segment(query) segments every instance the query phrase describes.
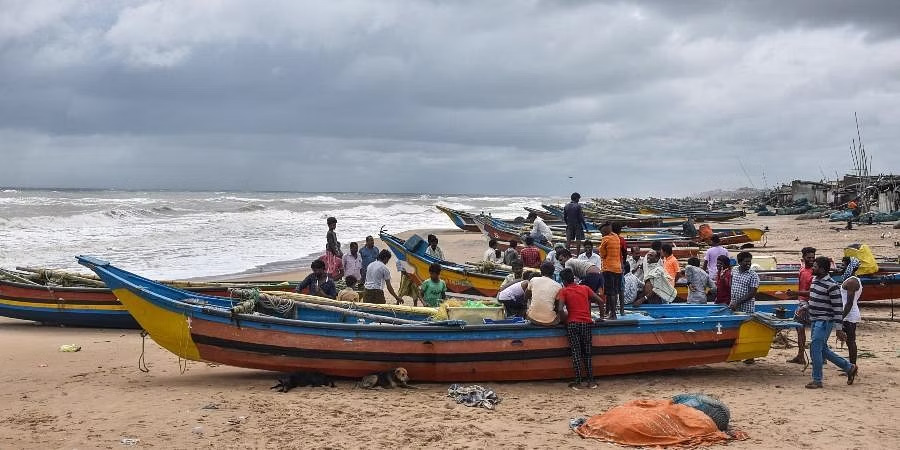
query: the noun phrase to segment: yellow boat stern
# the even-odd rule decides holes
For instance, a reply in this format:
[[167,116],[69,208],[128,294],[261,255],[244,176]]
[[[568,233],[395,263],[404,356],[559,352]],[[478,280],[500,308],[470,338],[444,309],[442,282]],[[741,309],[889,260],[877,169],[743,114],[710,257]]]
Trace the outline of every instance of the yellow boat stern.
[[730,361],[738,361],[746,359],[766,356],[770,350],[776,331],[776,329],[754,318],[743,322],[738,331],[738,336],[734,344],[727,360]]
[[143,329],[148,332],[151,337],[155,342],[169,351],[183,358],[197,361],[201,360],[198,348],[192,339],[190,330],[191,324],[191,318],[186,315],[174,312],[158,306],[144,299],[125,288],[113,289],[114,294],[136,320]]

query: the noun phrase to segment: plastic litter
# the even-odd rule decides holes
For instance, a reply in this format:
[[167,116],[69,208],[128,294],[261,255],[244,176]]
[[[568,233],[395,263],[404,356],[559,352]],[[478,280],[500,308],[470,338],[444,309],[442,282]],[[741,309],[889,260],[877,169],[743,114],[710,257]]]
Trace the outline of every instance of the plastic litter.
[[77,352],[81,350],[81,346],[80,346],[73,344],[66,344],[61,346],[60,345],[59,351],[62,352]]
[[473,385],[465,386],[458,384],[453,384],[448,389],[448,397],[454,398],[458,404],[463,404],[469,407],[482,407],[486,409],[493,410],[495,406],[501,402],[500,396],[491,389],[478,385]]
[[121,438],[121,443],[126,446],[133,446],[139,443],[141,439],[137,438],[123,438],[122,440]]

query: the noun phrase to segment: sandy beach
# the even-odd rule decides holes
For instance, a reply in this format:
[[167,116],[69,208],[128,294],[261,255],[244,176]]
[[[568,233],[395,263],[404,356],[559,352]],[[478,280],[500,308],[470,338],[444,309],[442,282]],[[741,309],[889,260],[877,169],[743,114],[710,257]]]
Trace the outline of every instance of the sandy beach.
[[[614,446],[580,438],[568,429],[568,419],[596,414],[636,398],[662,398],[685,392],[705,392],[721,398],[731,409],[733,426],[750,434],[749,440],[729,443],[730,448],[895,448],[900,439],[900,375],[900,323],[885,321],[864,321],[859,325],[860,373],[856,383],[848,387],[834,366],[825,366],[825,389],[811,391],[803,388],[810,378],[809,371],[785,362],[797,349],[775,349],[754,365],[725,363],[651,373],[602,378],[598,390],[573,392],[561,381],[490,384],[503,399],[495,411],[459,406],[446,397],[447,384],[421,384],[418,390],[371,391],[355,389],[353,380],[338,380],[338,388],[298,388],[284,395],[270,390],[275,373],[190,362],[182,374],[183,362],[148,339],[144,342],[148,373],[137,370],[143,343],[139,331],[49,327],[12,319],[0,319],[0,400],[5,406],[0,414],[0,448],[123,448],[128,442],[139,448],[411,448],[418,447],[483,448],[590,448]],[[842,247],[854,242],[868,243],[877,256],[896,256],[900,234],[889,225],[861,226],[851,231],[830,229],[842,224],[819,221],[797,221],[790,217],[767,217],[739,222],[770,227],[767,245],[754,251],[777,256],[780,262],[797,261],[799,247],[813,245],[824,255],[839,259]],[[449,260],[476,260],[485,248],[485,240],[476,234],[447,229],[435,231]],[[887,318],[891,312],[890,301],[863,307],[863,317]],[[305,272],[267,274],[256,279],[300,279]],[[60,345],[77,344],[83,349],[76,353],[59,352]]]

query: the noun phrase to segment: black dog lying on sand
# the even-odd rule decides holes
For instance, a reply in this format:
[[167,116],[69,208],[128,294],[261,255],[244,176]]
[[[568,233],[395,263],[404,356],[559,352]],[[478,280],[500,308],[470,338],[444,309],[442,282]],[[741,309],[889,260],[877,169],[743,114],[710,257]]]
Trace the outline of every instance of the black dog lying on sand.
[[336,387],[332,379],[327,375],[317,372],[293,372],[295,373],[284,374],[277,379],[278,383],[269,389],[276,389],[280,392],[287,392],[296,387],[303,387],[307,386],[316,387],[328,386],[332,387]]
[[409,380],[408,372],[405,368],[399,367],[388,371],[381,372],[363,377],[361,381],[357,385],[357,387],[368,389],[384,388],[388,389],[397,387],[411,389],[416,389],[415,387],[408,384]]

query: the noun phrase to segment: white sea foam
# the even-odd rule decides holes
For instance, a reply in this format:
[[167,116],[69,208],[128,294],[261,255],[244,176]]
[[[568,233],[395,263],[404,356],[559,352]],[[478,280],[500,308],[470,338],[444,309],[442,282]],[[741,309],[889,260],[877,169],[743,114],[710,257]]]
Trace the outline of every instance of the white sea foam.
[[456,209],[490,213],[498,217],[525,215],[522,206],[536,206],[547,199],[418,195],[358,194],[136,192],[109,191],[19,191],[4,193],[0,200],[0,267],[23,265],[77,269],[74,255],[89,254],[107,259],[119,266],[153,278],[182,278],[240,272],[275,262],[293,260],[324,250],[325,218],[332,215],[338,218],[338,236],[345,244],[377,233],[382,226],[392,233],[421,228],[448,228],[453,226],[446,216],[432,206],[437,202]]

